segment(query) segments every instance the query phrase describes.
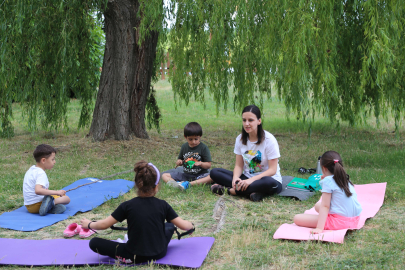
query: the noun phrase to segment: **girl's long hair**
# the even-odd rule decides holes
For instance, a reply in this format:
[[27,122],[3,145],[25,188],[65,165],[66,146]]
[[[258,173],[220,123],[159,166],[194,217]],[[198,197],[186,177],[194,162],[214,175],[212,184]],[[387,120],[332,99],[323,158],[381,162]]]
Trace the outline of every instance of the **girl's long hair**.
[[[243,109],[242,114],[246,112],[250,112],[256,115],[257,119],[261,119],[261,112],[259,108],[255,105],[248,105]],[[264,139],[265,137],[265,133],[263,129],[262,124],[259,124],[257,128],[257,133],[258,139],[256,143],[256,144],[260,144]],[[242,136],[241,138],[243,145],[246,145],[249,137],[248,133],[244,130],[243,125],[242,126]]]
[[347,197],[349,197],[353,194],[350,191],[349,187],[349,183],[353,185],[349,178],[349,176],[345,171],[344,169],[342,160],[340,156],[337,152],[333,151],[326,151],[322,156],[320,161],[321,165],[321,166],[326,167],[329,171],[331,173],[334,175],[333,177],[337,185],[342,189],[343,189]]
[[142,161],[137,162],[134,167],[135,175],[135,179],[134,179],[137,190],[138,196],[142,197],[146,197],[153,196],[156,194],[155,189],[156,185],[155,184],[157,176],[157,174],[154,168],[147,163],[147,162],[142,160]]

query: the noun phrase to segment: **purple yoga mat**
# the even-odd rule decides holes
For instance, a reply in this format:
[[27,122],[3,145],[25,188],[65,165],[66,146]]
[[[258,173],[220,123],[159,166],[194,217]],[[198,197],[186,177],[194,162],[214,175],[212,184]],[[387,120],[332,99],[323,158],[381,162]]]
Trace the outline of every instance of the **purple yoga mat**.
[[[60,239],[44,240],[36,240],[14,239],[0,238],[0,265],[46,266],[53,265],[76,265],[74,266],[87,265],[116,264],[115,260],[109,257],[99,255],[93,252],[89,247],[89,240]],[[169,244],[167,253],[165,257],[154,262],[160,265],[168,265],[192,268],[199,268],[202,264],[206,257],[215,240],[213,237],[192,237],[179,240],[172,240]]]

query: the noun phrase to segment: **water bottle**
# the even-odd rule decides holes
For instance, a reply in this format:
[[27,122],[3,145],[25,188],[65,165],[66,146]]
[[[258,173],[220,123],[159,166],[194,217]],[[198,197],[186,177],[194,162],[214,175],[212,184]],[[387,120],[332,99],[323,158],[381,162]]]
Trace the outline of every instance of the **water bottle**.
[[322,169],[320,163],[321,156],[318,157],[318,158],[316,170],[316,174],[322,174]]

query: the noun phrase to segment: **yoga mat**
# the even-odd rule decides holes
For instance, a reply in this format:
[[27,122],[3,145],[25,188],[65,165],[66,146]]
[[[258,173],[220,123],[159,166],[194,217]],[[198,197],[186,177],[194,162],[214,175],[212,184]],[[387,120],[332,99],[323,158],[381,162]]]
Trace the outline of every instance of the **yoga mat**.
[[[89,240],[60,239],[44,240],[33,240],[0,238],[0,265],[40,266],[60,265],[67,266],[76,265],[74,266],[89,265],[112,264],[116,263],[114,259],[94,253],[89,247]],[[213,237],[192,237],[179,240],[172,240],[169,244],[166,256],[156,261],[155,264],[192,268],[199,268],[205,259],[215,240]]]
[[[364,226],[366,219],[374,217],[379,210],[383,203],[385,194],[386,186],[387,183],[374,183],[376,184],[354,185],[358,198],[363,210],[360,215],[360,220],[356,229],[360,229]],[[347,229],[341,230],[327,230],[320,234],[310,234],[311,228],[301,227],[294,224],[282,224],[273,235],[273,239],[305,240],[316,240],[339,243],[343,243]],[[309,210],[305,211],[305,214],[318,214],[313,207]]]
[[282,192],[278,194],[279,196],[292,197],[296,198],[300,200],[306,200],[315,194],[317,194],[315,192],[311,192],[303,191],[292,189],[287,189],[287,185],[292,181],[294,177],[292,176],[282,176]]
[[[39,214],[32,214],[28,212],[25,206],[24,206],[11,212],[5,212],[0,217],[0,227],[3,228],[21,231],[35,231],[41,228],[51,225],[74,215],[78,212],[87,212],[97,207],[110,199],[115,198],[129,191],[134,185],[133,181],[120,179],[116,180],[103,180],[93,184],[81,187],[75,190],[69,191],[66,195],[70,197],[71,201],[66,207],[67,209],[63,214],[48,214],[44,216],[39,216]],[[81,179],[62,189],[67,190],[92,181],[96,181],[96,178],[84,178],[86,179]]]

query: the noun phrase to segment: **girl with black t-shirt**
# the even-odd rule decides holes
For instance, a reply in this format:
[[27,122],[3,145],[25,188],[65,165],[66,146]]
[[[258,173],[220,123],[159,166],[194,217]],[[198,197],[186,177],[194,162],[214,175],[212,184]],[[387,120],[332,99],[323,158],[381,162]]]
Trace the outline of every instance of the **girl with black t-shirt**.
[[152,163],[148,163],[143,160],[135,164],[135,183],[138,192],[138,196],[121,204],[110,216],[103,220],[99,221],[91,221],[85,218],[81,220],[82,227],[94,230],[103,230],[108,228],[117,223],[127,219],[128,227],[128,243],[118,243],[113,241],[95,237],[90,241],[89,246],[94,252],[114,258],[126,263],[140,263],[159,259],[165,256],[167,251],[167,247],[174,232],[174,225],[183,230],[190,230],[194,227],[191,222],[181,219],[167,202],[154,197],[158,190],[158,185],[160,177],[160,172]]

